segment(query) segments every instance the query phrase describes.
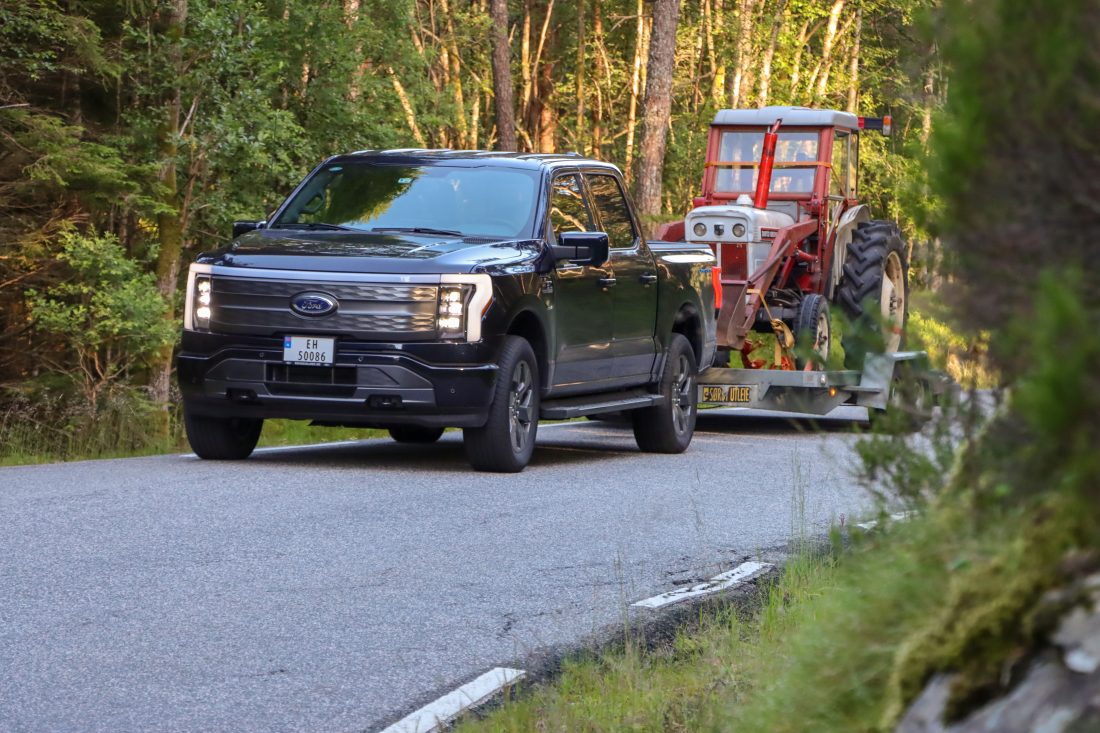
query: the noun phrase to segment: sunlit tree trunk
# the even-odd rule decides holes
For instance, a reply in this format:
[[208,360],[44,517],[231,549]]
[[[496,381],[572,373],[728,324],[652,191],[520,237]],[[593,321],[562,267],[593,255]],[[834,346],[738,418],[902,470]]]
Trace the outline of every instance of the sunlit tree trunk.
[[857,9],[855,23],[853,40],[851,46],[849,62],[849,81],[847,111],[854,114],[858,112],[859,83],[860,51],[862,29],[862,9]]
[[834,0],[829,16],[824,39],[820,64],[821,71],[817,79],[816,92],[814,96],[815,100],[823,99],[826,93],[835,42],[838,34],[839,19],[844,7],[846,0]]
[[574,140],[573,147],[578,152],[585,152],[586,143],[585,80],[586,57],[585,50],[585,0],[576,0],[577,25],[576,30],[575,88],[576,102],[576,114]]
[[497,135],[497,150],[514,151],[518,149],[515,127],[515,108],[511,64],[511,48],[508,35],[509,30],[507,0],[491,0],[490,14],[493,49],[492,54],[493,89]]
[[779,0],[776,6],[768,44],[761,59],[760,80],[757,102],[758,106],[766,106],[769,96],[773,61],[780,33],[784,23],[787,0]]
[[636,200],[643,221],[647,223],[660,213],[661,205],[663,166],[666,148],[668,126],[671,113],[671,93],[675,64],[676,34],[680,11],[680,0],[655,0],[653,8],[653,22],[647,67],[648,71],[644,103],[644,116],[638,166],[635,178]]
[[640,89],[644,39],[644,0],[637,0],[636,9],[636,24],[629,107],[628,111],[626,132],[625,175],[628,177],[632,176],[635,134],[638,103]]

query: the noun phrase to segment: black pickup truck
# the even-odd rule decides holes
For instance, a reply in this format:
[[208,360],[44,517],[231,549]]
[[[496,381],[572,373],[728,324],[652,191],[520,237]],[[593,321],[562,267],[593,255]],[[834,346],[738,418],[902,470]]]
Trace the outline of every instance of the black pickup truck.
[[319,425],[386,428],[398,442],[435,442],[447,427],[462,427],[467,457],[477,470],[521,471],[532,455],[539,420],[629,411],[638,445],[647,452],[681,452],[689,445],[695,425],[697,364],[710,364],[715,347],[714,258],[707,247],[645,241],[616,167],[575,155],[518,154],[471,151],[390,150],[332,156],[312,172],[265,222],[236,222],[233,241],[221,250],[201,254],[190,267],[182,342],[177,364],[188,439],[197,456],[210,459],[242,459],[254,450],[265,418],[308,419]]

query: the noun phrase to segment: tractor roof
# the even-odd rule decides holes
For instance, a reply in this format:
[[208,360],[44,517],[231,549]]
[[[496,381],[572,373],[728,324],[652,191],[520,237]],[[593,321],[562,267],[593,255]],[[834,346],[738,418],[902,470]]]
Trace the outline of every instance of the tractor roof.
[[758,109],[731,109],[719,110],[714,117],[713,125],[729,125],[761,127],[771,126],[777,119],[782,119],[783,126],[803,126],[818,127],[833,126],[851,130],[859,130],[859,118],[854,114],[840,111],[815,109],[791,106],[770,106]]

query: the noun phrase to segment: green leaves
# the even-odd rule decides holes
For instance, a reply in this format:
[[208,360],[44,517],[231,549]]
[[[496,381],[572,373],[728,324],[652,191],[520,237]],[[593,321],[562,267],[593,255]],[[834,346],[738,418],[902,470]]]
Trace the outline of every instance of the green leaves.
[[61,246],[58,256],[66,271],[62,280],[40,291],[30,291],[27,296],[31,322],[40,333],[61,343],[76,358],[71,361],[63,355],[55,361],[55,368],[61,372],[81,374],[87,394],[94,396],[103,384],[122,375],[173,341],[178,324],[165,318],[166,305],[156,288],[151,274],[142,271],[140,264],[127,256],[113,234],[82,234],[69,227],[59,237]]

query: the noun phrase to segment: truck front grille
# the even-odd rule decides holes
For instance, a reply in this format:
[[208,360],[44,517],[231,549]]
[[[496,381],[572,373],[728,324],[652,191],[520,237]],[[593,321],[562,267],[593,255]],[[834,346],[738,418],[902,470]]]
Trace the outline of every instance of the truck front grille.
[[[365,340],[426,340],[435,337],[438,288],[434,285],[413,285],[378,283],[343,283],[275,280],[215,275],[211,278],[213,309],[210,327],[213,332],[258,335],[280,335],[289,333],[330,334]],[[339,303],[337,309],[332,315],[317,317],[299,315],[290,308],[291,297],[304,292],[324,293]]]

